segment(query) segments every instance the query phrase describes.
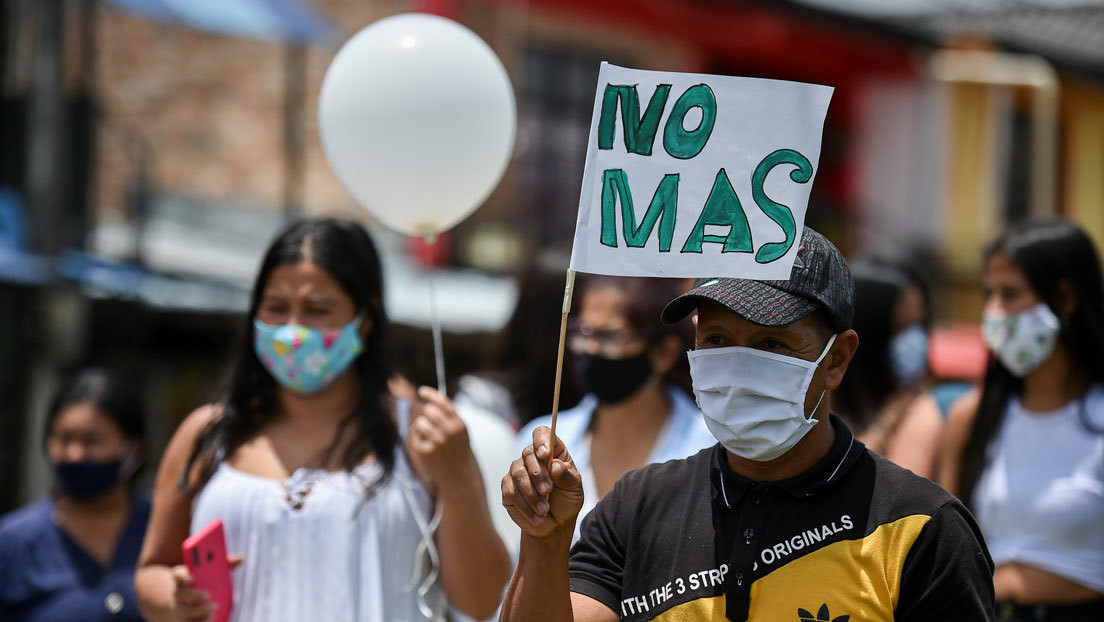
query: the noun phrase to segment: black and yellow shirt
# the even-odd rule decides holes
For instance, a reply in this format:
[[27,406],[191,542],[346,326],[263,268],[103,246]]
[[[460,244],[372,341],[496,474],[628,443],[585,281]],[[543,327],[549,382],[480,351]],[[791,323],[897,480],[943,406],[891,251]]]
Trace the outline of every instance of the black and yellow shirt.
[[957,499],[936,485],[867,450],[836,416],[831,419],[837,435],[831,451],[812,468],[799,476],[775,482],[756,482],[733,473],[720,444],[686,459],[651,465],[626,474],[581,524],[581,538],[572,550],[570,564],[571,590],[599,600],[629,621],[873,622],[878,621],[985,621],[994,619],[993,565],[974,519]]

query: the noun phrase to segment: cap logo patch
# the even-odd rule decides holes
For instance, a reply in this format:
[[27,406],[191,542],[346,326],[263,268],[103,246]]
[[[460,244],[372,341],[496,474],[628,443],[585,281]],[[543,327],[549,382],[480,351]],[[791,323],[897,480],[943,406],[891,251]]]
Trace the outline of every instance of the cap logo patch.
[[807,269],[807,265],[804,260],[803,255],[806,251],[806,247],[802,245],[798,248],[793,268],[803,270]]

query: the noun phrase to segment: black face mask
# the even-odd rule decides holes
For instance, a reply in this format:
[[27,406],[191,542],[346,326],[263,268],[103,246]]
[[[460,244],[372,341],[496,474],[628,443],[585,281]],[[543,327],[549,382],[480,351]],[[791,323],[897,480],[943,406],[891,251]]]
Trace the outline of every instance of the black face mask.
[[648,350],[639,354],[623,358],[611,358],[589,353],[577,354],[575,360],[576,370],[581,386],[584,391],[595,395],[601,403],[608,404],[618,403],[636,393],[653,374],[653,370]]
[[123,463],[121,459],[104,462],[83,461],[79,462],[66,462],[54,464],[54,473],[58,484],[62,491],[71,498],[80,500],[93,498],[101,495],[109,490],[119,482]]
[[130,479],[141,465],[141,457],[132,448],[126,457],[103,462],[91,461],[53,463],[53,472],[57,483],[62,492],[73,499],[84,500],[97,497],[107,492],[121,481]]

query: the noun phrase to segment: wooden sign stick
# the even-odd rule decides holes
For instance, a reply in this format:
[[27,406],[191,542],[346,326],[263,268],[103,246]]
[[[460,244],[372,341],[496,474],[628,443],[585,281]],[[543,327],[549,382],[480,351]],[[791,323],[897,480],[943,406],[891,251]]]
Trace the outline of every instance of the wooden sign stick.
[[551,420],[551,433],[549,449],[549,460],[551,460],[555,446],[557,418],[561,388],[562,372],[568,317],[570,310],[573,293],[575,277],[575,271],[568,268],[562,310],[558,348],[554,391]]

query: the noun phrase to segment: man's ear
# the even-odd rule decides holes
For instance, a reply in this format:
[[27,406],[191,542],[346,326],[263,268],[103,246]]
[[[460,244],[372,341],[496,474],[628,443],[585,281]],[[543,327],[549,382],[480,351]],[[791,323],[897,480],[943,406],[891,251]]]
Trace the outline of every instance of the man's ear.
[[847,369],[859,346],[859,337],[855,331],[849,329],[838,335],[824,362],[825,368],[824,387],[829,390],[833,390],[841,384]]

